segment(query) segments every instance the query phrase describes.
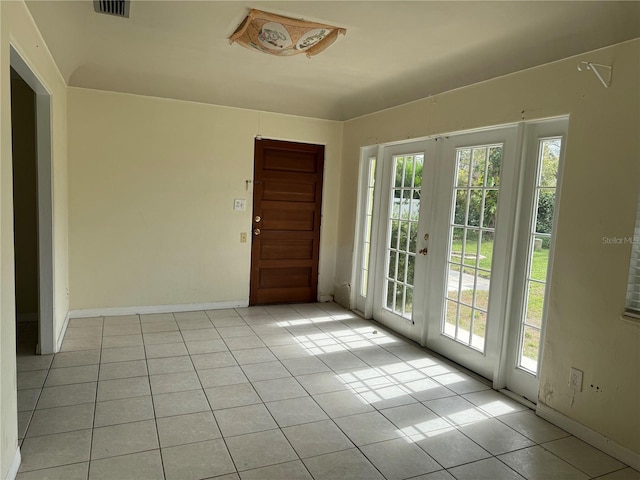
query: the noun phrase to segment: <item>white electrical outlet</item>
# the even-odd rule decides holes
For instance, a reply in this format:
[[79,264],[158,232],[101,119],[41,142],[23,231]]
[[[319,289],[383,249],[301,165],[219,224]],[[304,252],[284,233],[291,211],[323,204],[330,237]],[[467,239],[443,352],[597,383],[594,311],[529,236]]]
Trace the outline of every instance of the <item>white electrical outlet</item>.
[[570,370],[570,376],[569,387],[574,390],[580,392],[582,391],[583,376],[583,372],[581,370],[571,367]]

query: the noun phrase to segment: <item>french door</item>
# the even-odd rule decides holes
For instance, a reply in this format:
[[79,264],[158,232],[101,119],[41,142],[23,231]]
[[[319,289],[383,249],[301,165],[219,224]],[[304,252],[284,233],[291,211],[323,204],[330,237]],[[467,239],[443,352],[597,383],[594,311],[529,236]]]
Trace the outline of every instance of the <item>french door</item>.
[[376,256],[376,275],[374,279],[373,316],[382,323],[404,335],[414,339],[418,330],[415,320],[419,315],[424,298],[424,248],[420,239],[424,234],[429,210],[435,199],[434,185],[435,177],[435,141],[421,141],[384,148],[377,178],[381,187],[373,227],[378,234],[372,246]]
[[517,126],[483,132],[452,136],[442,139],[436,210],[433,214],[429,236],[428,266],[424,274],[428,277],[425,302],[425,343],[430,348],[490,379],[494,376],[499,361],[505,314],[505,293],[507,288],[510,244],[513,240],[511,231],[508,227],[514,215],[513,191],[516,168]]
[[536,402],[538,361],[544,327],[546,288],[553,241],[552,231],[559,174],[559,162],[566,120],[527,125],[523,124],[364,150],[361,192],[361,221],[356,254],[359,260],[354,271],[355,305],[361,311],[400,333],[494,381],[496,388],[506,387]]

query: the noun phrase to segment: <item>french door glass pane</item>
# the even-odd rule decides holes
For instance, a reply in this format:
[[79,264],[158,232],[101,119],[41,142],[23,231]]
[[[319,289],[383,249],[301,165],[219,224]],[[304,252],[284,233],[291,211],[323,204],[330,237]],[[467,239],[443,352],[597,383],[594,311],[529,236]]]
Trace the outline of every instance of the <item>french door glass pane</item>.
[[497,208],[499,179],[503,150],[503,145],[483,145],[456,149],[456,178],[452,201],[454,205],[449,234],[449,252],[447,274],[446,308],[442,330],[444,334],[464,344],[480,351],[484,351],[491,276],[491,265]]
[[387,260],[386,297],[384,304],[388,310],[410,319],[412,314],[415,261],[422,180],[422,172],[424,164],[424,155],[420,154],[393,156],[393,186],[390,193],[391,203],[390,213],[388,221],[389,239],[386,256]]
[[368,278],[370,254],[373,212],[373,203],[375,184],[375,179],[376,157],[371,157],[368,159],[367,186],[367,190],[365,210],[365,228],[362,253],[363,256],[361,264],[362,266],[360,274],[361,275],[360,282],[361,289],[360,294],[366,297],[368,292]]
[[534,197],[534,212],[529,237],[529,254],[528,258],[524,308],[521,320],[519,357],[518,366],[534,374],[537,374],[541,329],[543,320],[549,260],[549,250],[551,242],[554,210],[556,198],[557,179],[561,145],[561,138],[549,138],[539,140],[537,166],[537,179]]

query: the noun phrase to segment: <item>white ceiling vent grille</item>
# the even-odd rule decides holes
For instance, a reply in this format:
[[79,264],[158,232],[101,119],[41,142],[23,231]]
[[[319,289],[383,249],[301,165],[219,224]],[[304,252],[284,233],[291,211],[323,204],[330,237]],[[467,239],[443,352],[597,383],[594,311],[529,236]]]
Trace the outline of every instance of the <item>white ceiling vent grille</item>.
[[130,1],[128,0],[94,0],[94,8],[97,13],[101,13],[111,15],[128,18],[129,17]]

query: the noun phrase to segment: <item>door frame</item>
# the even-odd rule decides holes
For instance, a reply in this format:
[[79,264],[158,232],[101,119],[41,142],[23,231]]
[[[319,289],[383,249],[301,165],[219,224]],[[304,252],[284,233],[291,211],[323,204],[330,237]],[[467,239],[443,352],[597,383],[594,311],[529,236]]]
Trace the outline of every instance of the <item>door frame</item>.
[[57,352],[58,348],[54,333],[55,308],[54,283],[55,275],[54,252],[54,242],[53,189],[51,117],[51,96],[49,89],[45,86],[14,45],[10,43],[10,65],[36,94],[36,138],[38,213],[38,237],[39,303],[39,335],[38,354],[49,354]]

